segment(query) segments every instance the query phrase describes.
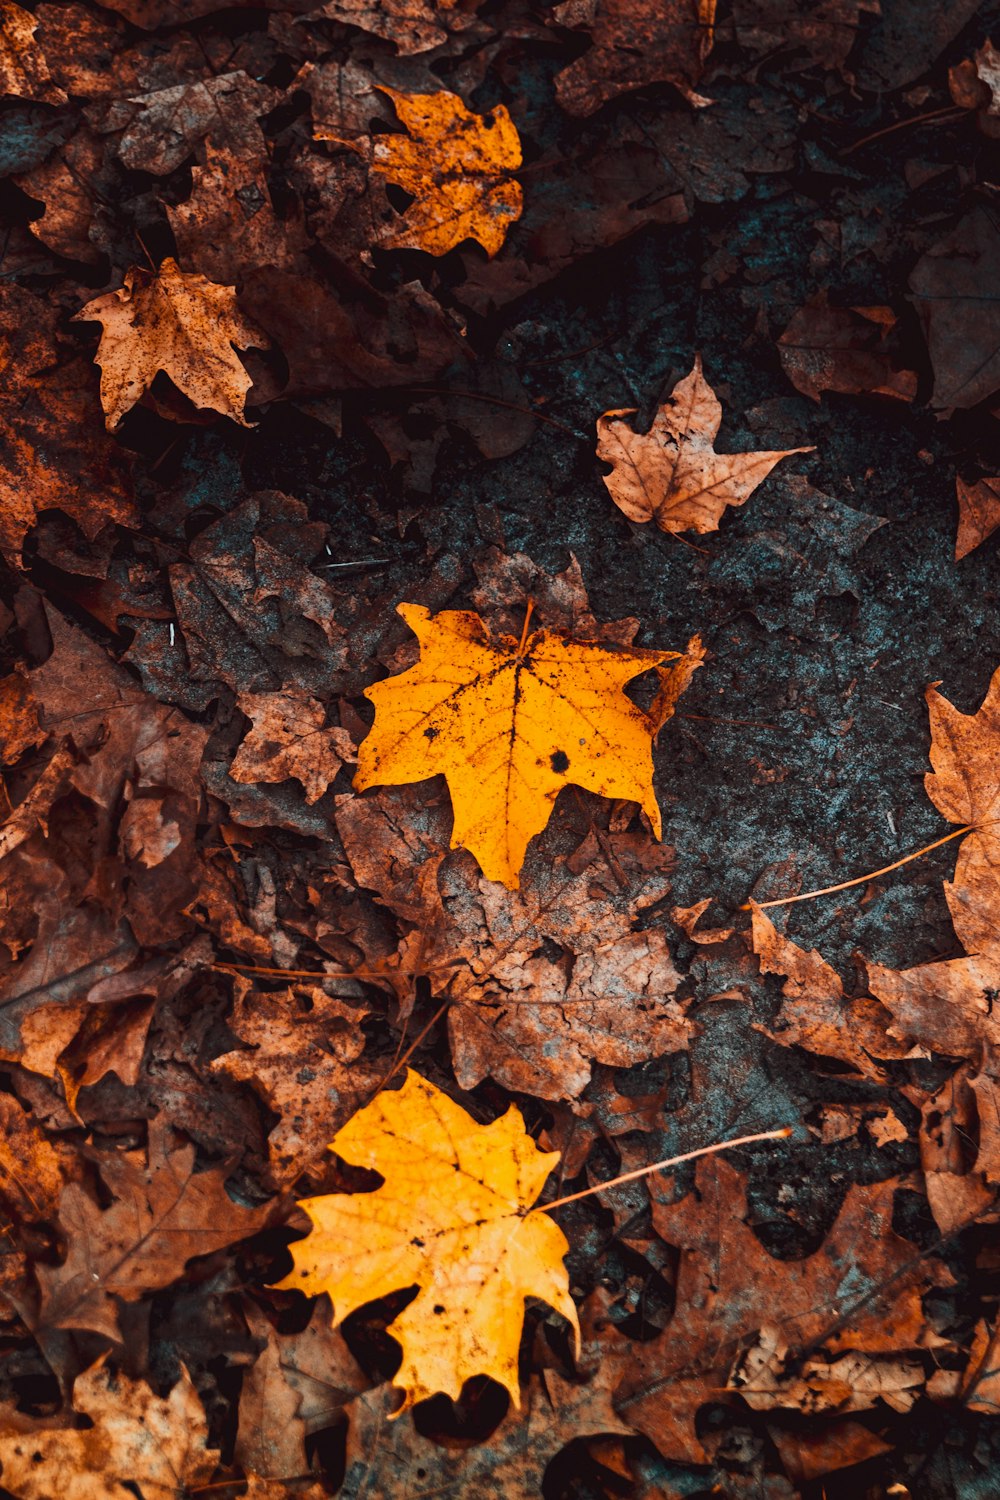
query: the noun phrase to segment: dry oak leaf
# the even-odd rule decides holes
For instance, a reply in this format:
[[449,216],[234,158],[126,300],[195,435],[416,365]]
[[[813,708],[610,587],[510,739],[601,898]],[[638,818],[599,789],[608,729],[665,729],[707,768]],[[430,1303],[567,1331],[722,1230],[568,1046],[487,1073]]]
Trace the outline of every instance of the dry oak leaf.
[[237,700],[240,710],[254,722],[230,767],[231,778],[242,783],[277,783],[293,777],[303,785],[308,805],[318,801],[336,777],[343,763],[355,761],[355,748],[348,732],[340,727],[323,727],[327,712],[322,704],[298,689],[290,687],[276,693],[239,693]]
[[407,94],[383,87],[410,136],[383,133],[372,139],[372,170],[414,196],[402,228],[388,230],[378,241],[383,248],[414,248],[440,257],[469,237],[478,241],[492,258],[501,249],[510,225],[520,217],[523,200],[522,187],[509,175],[522,164],[520,139],[507,109],[499,104],[485,117],[469,111],[459,96],[446,91],[430,94]]
[[143,1164],[130,1155],[106,1152],[99,1159],[100,1174],[115,1201],[104,1211],[83,1187],[71,1182],[62,1193],[58,1215],[68,1243],[68,1256],[61,1266],[37,1266],[42,1295],[40,1319],[48,1327],[88,1329],[120,1340],[116,1298],[134,1301],[179,1279],[189,1259],[207,1254],[257,1232],[266,1218],[266,1209],[246,1209],[229,1198],[224,1187],[225,1169],[217,1168],[194,1174],[195,1147],[187,1143],[171,1147],[168,1127],[155,1120],[150,1124],[147,1162]]
[[939,811],[952,823],[972,826],[960,845],[953,879],[943,885],[956,935],[968,955],[897,971],[878,965],[868,965],[870,991],[893,1013],[893,1035],[951,1056],[978,1059],[985,1044],[1000,1046],[1000,1030],[993,1001],[1000,980],[1000,673],[996,670],[981,707],[973,714],[962,714],[931,685],[926,693],[930,716],[932,772],[925,775],[925,789]]
[[0,2],[0,96],[15,97],[53,104],[65,103],[68,97],[52,78],[44,54],[33,38],[39,24],[37,18],[10,0]]
[[606,412],[597,420],[597,456],[614,467],[603,480],[615,504],[634,522],[656,521],[661,530],[675,533],[690,530],[700,533],[715,531],[726,507],[742,505],[781,459],[796,453],[812,452],[813,448],[722,454],[716,453],[714,443],[721,424],[722,407],[703,374],[700,356],[696,356],[693,371],[676,385],[669,398],[660,407],[647,434],[636,433],[623,419],[635,409],[619,409]]
[[975,483],[970,483],[956,476],[956,491],[959,510],[959,521],[956,539],[955,560],[959,561],[988,539],[1000,524],[1000,477],[984,478]]
[[126,274],[124,287],[91,300],[75,317],[73,321],[98,321],[103,329],[95,362],[101,366],[101,399],[109,432],[115,429],[124,416],[146,392],[159,372],[165,372],[177,387],[198,408],[214,410],[247,427],[244,404],[252,382],[235,349],[269,347],[268,338],[237,310],[234,287],[216,284],[195,273],[183,273],[172,258],[166,258],[156,276],[134,267]]
[[518,643],[513,636],[490,637],[480,617],[471,611],[443,611],[435,615],[421,605],[400,604],[397,609],[421,642],[421,660],[407,671],[364,690],[376,709],[375,726],[360,746],[354,786],[359,792],[376,785],[401,785],[445,774],[455,813],[450,847],[466,847],[477,859],[485,876],[515,890],[529,841],[546,827],[559,790],[572,783],[600,795],[638,802],[659,839],[662,821],[652,785],[652,720],[622,691],[629,681],[680,653],[573,641],[542,628]]
[[516,1106],[485,1127],[434,1086],[409,1069],[401,1090],[381,1093],[337,1133],[329,1147],[351,1164],[379,1171],[385,1180],[375,1192],[318,1196],[299,1203],[314,1223],[307,1239],[292,1246],[294,1269],[278,1286],[331,1295],[337,1324],[357,1308],[399,1289],[419,1285],[418,1295],[387,1328],[403,1347],[403,1359],[393,1383],[404,1391],[403,1410],[439,1391],[457,1399],[467,1378],[486,1374],[506,1388],[519,1405],[518,1356],[525,1298],[538,1297],[564,1315],[579,1341],[579,1325],[563,1259],[570,1248],[560,1228],[545,1213],[530,1210],[560,1156],[537,1149]]
[[[185,1368],[167,1398],[161,1398],[143,1381],[134,1381],[121,1373],[111,1375],[101,1362],[77,1377],[73,1389],[73,1410],[90,1418],[92,1426],[7,1431],[0,1411],[0,1459],[4,1489],[22,1500],[136,1500],[180,1500],[191,1488],[207,1481],[217,1466],[219,1452],[207,1449],[208,1425],[204,1410]],[[25,1420],[18,1414],[18,1430]]]

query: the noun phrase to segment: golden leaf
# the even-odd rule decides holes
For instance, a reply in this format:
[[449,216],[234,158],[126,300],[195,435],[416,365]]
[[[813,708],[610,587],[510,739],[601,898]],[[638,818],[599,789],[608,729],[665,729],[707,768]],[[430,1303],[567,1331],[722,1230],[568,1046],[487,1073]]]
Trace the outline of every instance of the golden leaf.
[[572,783],[598,794],[638,802],[660,838],[661,819],[652,784],[652,721],[622,690],[630,680],[679,653],[571,640],[547,630],[537,630],[519,644],[512,636],[490,637],[479,615],[469,611],[444,611],[434,616],[422,606],[401,603],[397,609],[420,640],[421,660],[406,672],[365,690],[377,709],[374,727],[360,747],[355,789],[420,781],[441,773],[446,777],[455,813],[451,847],[465,847],[476,857],[486,877],[515,890],[529,840],[545,828],[560,789]]
[[781,459],[794,453],[811,452],[812,448],[720,454],[713,447],[721,423],[722,407],[702,372],[701,358],[697,356],[691,373],[677,384],[669,398],[661,405],[647,434],[636,433],[623,419],[635,409],[620,409],[606,412],[597,420],[597,456],[614,466],[603,481],[616,505],[634,522],[655,520],[662,530],[674,533],[689,530],[702,534],[715,530],[726,507],[742,505]]
[[95,298],[76,314],[74,321],[98,321],[104,327],[95,361],[101,366],[101,398],[108,430],[113,430],[146,391],[161,370],[196,407],[214,410],[245,426],[244,401],[252,382],[235,349],[268,347],[268,338],[241,314],[236,304],[235,288],[212,283],[199,274],[182,272],[173,259],[167,258],[156,276],[133,267],[126,275],[123,287]]
[[295,1269],[278,1285],[314,1295],[329,1293],[338,1324],[355,1309],[388,1294],[417,1284],[419,1294],[388,1327],[403,1349],[403,1361],[393,1382],[405,1391],[403,1410],[440,1391],[458,1399],[465,1379],[486,1374],[504,1386],[519,1405],[518,1358],[525,1297],[539,1297],[568,1319],[579,1342],[579,1327],[563,1260],[569,1246],[560,1228],[540,1210],[529,1211],[560,1155],[540,1151],[527,1133],[520,1112],[513,1104],[505,1115],[485,1127],[425,1079],[409,1070],[401,1090],[381,1093],[339,1131],[329,1147],[350,1163],[379,1171],[386,1180],[375,1192],[325,1195],[300,1202],[314,1224],[307,1239],[291,1247]]
[[404,94],[384,87],[410,137],[390,133],[373,139],[373,170],[411,194],[416,201],[406,209],[406,225],[390,232],[379,242],[386,248],[414,248],[442,256],[467,238],[475,238],[492,258],[501,248],[510,225],[521,215],[523,197],[520,185],[509,176],[523,162],[519,136],[507,109],[500,104],[487,116],[475,115],[454,93]]

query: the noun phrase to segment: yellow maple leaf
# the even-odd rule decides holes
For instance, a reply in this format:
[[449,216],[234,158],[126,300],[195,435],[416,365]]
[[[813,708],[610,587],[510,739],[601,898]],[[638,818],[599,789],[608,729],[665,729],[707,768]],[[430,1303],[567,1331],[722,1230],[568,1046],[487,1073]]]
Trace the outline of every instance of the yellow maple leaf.
[[245,400],[252,382],[235,349],[268,347],[268,338],[237,309],[234,287],[215,284],[199,274],[182,272],[173,259],[167,258],[156,276],[134,267],[126,275],[123,287],[95,298],[75,315],[74,321],[99,321],[103,329],[95,361],[101,366],[101,398],[108,430],[113,430],[162,370],[195,406],[219,412],[246,427]]
[[527,1132],[517,1106],[485,1127],[433,1085],[409,1069],[402,1089],[380,1093],[339,1131],[329,1147],[350,1163],[379,1171],[386,1181],[373,1193],[323,1195],[300,1202],[314,1224],[307,1238],[291,1247],[295,1269],[277,1285],[315,1295],[329,1293],[337,1324],[357,1308],[388,1294],[417,1284],[419,1294],[387,1328],[402,1345],[403,1360],[393,1382],[405,1392],[403,1410],[441,1390],[457,1400],[466,1379],[486,1374],[504,1386],[519,1405],[518,1356],[526,1297],[538,1296],[572,1324],[579,1348],[579,1326],[563,1259],[569,1248],[561,1229],[542,1210],[530,1210],[559,1159],[559,1152],[541,1152]]
[[421,660],[405,672],[365,690],[376,709],[375,725],[360,747],[354,789],[418,782],[440,773],[446,776],[454,811],[451,847],[465,847],[476,857],[486,877],[515,890],[529,840],[545,828],[560,789],[572,783],[598,794],[638,802],[660,838],[661,819],[652,784],[652,736],[656,725],[622,690],[630,680],[680,653],[571,640],[544,629],[518,640],[511,636],[490,637],[480,617],[472,611],[444,611],[435,615],[422,606],[403,603],[397,609],[421,642]]
[[719,454],[713,446],[721,424],[722,407],[703,374],[700,356],[696,356],[693,371],[676,385],[668,400],[661,405],[647,434],[636,433],[623,419],[635,409],[619,409],[606,412],[597,420],[597,456],[614,467],[603,479],[615,504],[634,522],[656,521],[663,531],[706,533],[715,530],[726,507],[742,505],[781,459],[813,448]]
[[467,238],[475,238],[492,258],[501,248],[510,225],[520,216],[523,199],[521,187],[510,175],[523,162],[519,136],[507,109],[500,104],[486,117],[469,112],[459,96],[445,91],[432,94],[406,94],[382,87],[393,102],[397,115],[410,135],[388,134],[373,138],[373,170],[411,194],[415,201],[407,209],[405,226],[390,231],[379,242],[387,248],[417,248],[434,255],[443,255]]

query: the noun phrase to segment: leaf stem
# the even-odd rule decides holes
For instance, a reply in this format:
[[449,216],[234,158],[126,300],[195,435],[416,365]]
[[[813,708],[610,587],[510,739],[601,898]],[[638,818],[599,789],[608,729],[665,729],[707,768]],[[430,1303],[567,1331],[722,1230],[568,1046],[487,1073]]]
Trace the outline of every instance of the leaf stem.
[[522,657],[528,636],[529,625],[534,608],[534,602],[533,598],[529,596],[527,600],[526,611],[520,640],[517,651],[517,658]]
[[964,825],[939,839],[880,869],[840,883],[792,896],[756,903],[743,903],[739,910],[751,910],[754,904],[763,909],[797,903],[833,893],[864,883],[893,871],[956,838],[975,830],[977,825]]
[[668,1158],[629,1172],[581,1191],[535,1207],[531,1211],[549,1212],[554,1209],[684,1162],[722,1151],[761,1141],[789,1138],[793,1133],[791,1125],[779,1129],[733,1138]]

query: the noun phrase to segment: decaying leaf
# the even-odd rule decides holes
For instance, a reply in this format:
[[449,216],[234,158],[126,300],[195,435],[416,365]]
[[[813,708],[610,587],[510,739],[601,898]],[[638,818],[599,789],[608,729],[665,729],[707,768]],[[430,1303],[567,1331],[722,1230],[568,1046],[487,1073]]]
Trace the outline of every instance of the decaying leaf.
[[592,36],[593,46],[556,76],[556,91],[561,106],[573,115],[588,115],[621,93],[661,81],[673,83],[696,105],[710,102],[693,93],[707,55],[712,47],[716,0],[616,0],[564,0],[552,12],[561,25],[586,29]]
[[249,1050],[229,1051],[213,1061],[211,1071],[251,1083],[280,1118],[269,1137],[271,1167],[276,1180],[283,1183],[298,1177],[321,1157],[333,1132],[357,1109],[365,1096],[377,1087],[379,1077],[358,1061],[365,1044],[360,1024],[366,1008],[331,996],[318,986],[301,985],[276,994],[257,991],[238,980],[238,998],[229,1025]]
[[66,95],[52,78],[44,54],[35,39],[38,23],[36,17],[11,0],[3,0],[0,4],[0,95],[43,101],[50,104],[66,103]]
[[463,610],[432,613],[422,606],[402,604],[397,609],[420,640],[422,660],[403,674],[365,690],[377,709],[374,728],[360,746],[355,788],[404,784],[444,773],[452,799],[455,819],[450,846],[470,849],[487,877],[515,889],[529,841],[546,826],[559,790],[572,783],[601,795],[638,801],[659,839],[662,822],[652,785],[651,720],[622,692],[628,681],[680,653],[572,641],[544,629],[533,632],[521,645],[511,636],[490,637],[478,615]]
[[417,976],[427,975],[437,995],[449,1000],[448,1029],[456,1078],[468,1090],[488,1075],[510,1089],[528,1091],[548,1099],[577,1098],[589,1083],[595,1062],[622,1068],[686,1047],[694,1028],[674,996],[679,980],[663,930],[642,918],[667,896],[674,853],[637,832],[593,832],[572,853],[559,852],[547,833],[528,857],[519,890],[511,891],[482,877],[467,856],[441,857],[448,838],[447,810],[440,799],[423,798],[419,822],[411,798],[387,790],[362,798],[339,797],[336,823],[358,882],[374,891],[410,927],[395,961],[384,964],[385,980],[408,1005]]
[[714,443],[722,420],[722,407],[703,374],[700,355],[696,357],[692,372],[677,384],[669,398],[660,406],[648,434],[637,433],[624,420],[634,409],[606,411],[597,421],[597,456],[614,467],[603,480],[613,500],[629,519],[640,523],[655,520],[662,531],[707,533],[716,530],[726,508],[743,504],[783,457],[814,450],[810,448],[725,454],[716,453]]
[[163,371],[196,407],[217,411],[246,427],[245,400],[252,381],[235,350],[268,347],[267,338],[237,310],[233,288],[216,284],[197,274],[182,272],[173,259],[167,258],[156,275],[135,267],[126,274],[124,287],[91,300],[76,316],[76,321],[99,321],[103,329],[95,361],[101,366],[101,398],[108,430],[112,431]]
[[51,1327],[95,1330],[118,1342],[120,1338],[116,1298],[131,1302],[180,1278],[188,1261],[254,1233],[263,1224],[267,1210],[241,1208],[225,1193],[223,1170],[194,1173],[194,1146],[171,1146],[166,1129],[152,1122],[146,1164],[124,1154],[105,1152],[100,1172],[115,1201],[104,1211],[82,1185],[70,1183],[62,1194],[59,1213],[67,1238],[68,1254],[62,1265],[37,1267],[42,1291],[41,1321]]
[[780,1260],[768,1254],[747,1220],[745,1186],[737,1171],[719,1156],[697,1164],[694,1190],[678,1199],[667,1178],[650,1177],[653,1223],[658,1235],[680,1252],[674,1313],[661,1338],[637,1346],[616,1402],[618,1411],[651,1437],[666,1456],[702,1463],[707,1455],[693,1423],[699,1406],[715,1400],[742,1342],[780,1317],[780,1337],[796,1351],[820,1343],[833,1355],[852,1352],[874,1357],[918,1349],[928,1333],[920,1297],[929,1280],[948,1285],[949,1274],[939,1261],[921,1262],[913,1246],[892,1231],[894,1181],[851,1187],[836,1220],[817,1252],[801,1260]]
[[528,1390],[525,1411],[511,1409],[487,1442],[463,1446],[445,1446],[422,1435],[413,1422],[394,1422],[384,1391],[362,1393],[351,1405],[346,1474],[340,1500],[364,1500],[376,1493],[380,1500],[414,1500],[414,1475],[419,1485],[418,1496],[455,1500],[468,1495],[502,1496],[504,1500],[537,1500],[548,1463],[570,1440],[604,1434],[632,1435],[633,1429],[615,1413],[608,1384],[598,1379],[585,1384],[574,1384],[548,1369]]
[[416,248],[442,256],[469,237],[477,240],[491,257],[501,249],[509,227],[521,214],[522,190],[511,174],[522,164],[520,140],[507,108],[499,104],[487,117],[469,112],[460,97],[448,92],[409,95],[384,87],[409,135],[384,134],[373,137],[373,170],[415,197],[400,228],[390,228],[379,241],[384,248]]
[[759,959],[762,973],[777,973],[785,978],[781,1016],[767,1026],[755,1022],[755,1026],[783,1044],[802,1047],[815,1055],[837,1059],[866,1076],[876,1078],[884,1075],[880,1060],[904,1055],[904,1047],[888,1035],[891,1016],[878,1002],[866,997],[852,1000],[845,996],[840,978],[816,950],[805,951],[780,932],[756,903],[752,903],[752,949]]
[[132,525],[139,521],[123,456],[103,430],[90,368],[79,358],[60,359],[54,315],[39,298],[12,282],[0,284],[0,359],[5,373],[0,397],[0,549],[10,562],[18,564],[25,535],[45,509],[56,508],[72,518],[91,539],[111,524]]
[[230,769],[231,778],[242,783],[275,783],[293,777],[299,780],[305,791],[307,803],[312,804],[321,798],[345,762],[355,760],[355,748],[348,732],[341,727],[324,727],[326,712],[322,704],[293,686],[277,693],[239,693],[237,701],[240,708],[252,721],[253,727],[243,741]]
[[520,1401],[517,1363],[525,1297],[538,1296],[563,1315],[579,1337],[578,1322],[563,1261],[569,1245],[553,1219],[531,1209],[559,1155],[541,1152],[527,1133],[517,1106],[485,1127],[426,1080],[409,1070],[401,1090],[381,1093],[336,1134],[330,1147],[349,1163],[382,1172],[384,1182],[375,1192],[314,1197],[300,1203],[314,1223],[308,1238],[292,1247],[294,1269],[279,1285],[311,1294],[329,1293],[338,1324],[354,1309],[398,1289],[418,1284],[419,1295],[387,1327],[403,1346],[403,1360],[393,1382],[404,1391],[404,1409],[439,1390],[457,1399],[467,1378],[488,1374],[507,1389],[516,1405]]
[[899,367],[893,356],[891,337],[898,321],[890,308],[879,306],[843,307],[831,306],[824,290],[796,312],[777,342],[783,369],[798,390],[818,402],[825,391],[881,395],[911,402],[917,391],[917,373]]
[[185,1368],[167,1398],[159,1397],[144,1381],[132,1380],[122,1373],[112,1375],[101,1361],[77,1377],[73,1389],[73,1408],[90,1419],[90,1427],[45,1427],[30,1431],[5,1429],[4,1413],[0,1410],[0,1461],[4,1488],[20,1500],[50,1500],[57,1495],[69,1500],[131,1500],[138,1492],[144,1500],[171,1500],[205,1483],[215,1469],[220,1454],[207,1448],[208,1420]]
[[984,478],[975,483],[968,482],[956,476],[956,489],[959,512],[959,519],[955,550],[955,561],[961,560],[989,538],[1000,524],[1000,477]]
[[925,787],[933,803],[950,822],[972,829],[961,841],[954,876],[943,888],[957,937],[967,952],[965,957],[925,964],[901,972],[874,963],[868,966],[870,990],[893,1015],[892,1035],[952,1056],[976,1059],[985,1045],[1000,1046],[1000,1031],[992,999],[1000,985],[1000,821],[996,813],[1000,790],[1000,668],[993,675],[985,700],[975,714],[962,714],[932,685],[925,691],[930,714],[932,771],[925,776]]

